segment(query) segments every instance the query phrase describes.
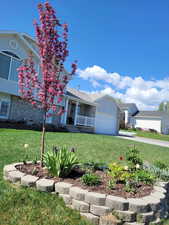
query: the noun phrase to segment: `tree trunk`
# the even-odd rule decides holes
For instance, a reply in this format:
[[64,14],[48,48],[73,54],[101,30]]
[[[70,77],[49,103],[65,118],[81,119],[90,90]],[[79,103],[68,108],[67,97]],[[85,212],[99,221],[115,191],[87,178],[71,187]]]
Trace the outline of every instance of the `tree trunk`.
[[40,153],[41,151],[41,156],[40,161],[41,167],[43,167],[43,163],[45,148],[44,150],[45,145],[44,147],[45,141],[45,133],[46,129],[45,131],[46,123],[46,112],[44,112],[43,115],[43,125],[42,129],[41,144],[41,148]]

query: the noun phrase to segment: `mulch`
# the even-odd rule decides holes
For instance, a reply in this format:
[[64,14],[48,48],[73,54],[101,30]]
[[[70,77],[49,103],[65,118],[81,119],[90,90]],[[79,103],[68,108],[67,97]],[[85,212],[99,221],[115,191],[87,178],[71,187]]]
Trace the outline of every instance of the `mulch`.
[[30,175],[34,175],[40,178],[52,179],[56,182],[65,182],[73,184],[73,186],[77,186],[92,192],[102,193],[117,196],[127,198],[138,198],[150,195],[153,189],[153,185],[147,185],[142,183],[138,183],[137,188],[137,192],[127,192],[124,190],[124,186],[125,187],[123,183],[116,184],[116,185],[113,190],[108,188],[108,183],[110,179],[110,178],[106,172],[97,170],[95,173],[101,177],[101,182],[99,185],[95,186],[88,186],[83,184],[81,180],[81,178],[85,173],[84,171],[78,168],[73,170],[71,174],[67,177],[62,178],[51,176],[46,168],[42,168],[38,163],[36,164],[25,164],[17,166],[15,167],[22,172]]

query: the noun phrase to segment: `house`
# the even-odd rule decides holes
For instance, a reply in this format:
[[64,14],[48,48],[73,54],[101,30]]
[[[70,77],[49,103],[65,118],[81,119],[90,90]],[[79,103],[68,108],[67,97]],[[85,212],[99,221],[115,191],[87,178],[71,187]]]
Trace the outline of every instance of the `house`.
[[[36,71],[38,71],[38,76],[41,77],[39,66],[39,58],[37,46],[35,40],[28,35],[24,33],[20,33],[12,31],[0,31],[0,120],[24,121],[28,123],[34,123],[36,124],[42,122],[42,112],[28,103],[22,100],[19,95],[18,84],[18,74],[17,69],[21,64],[23,60],[27,58],[30,53],[32,53],[35,64]],[[53,117],[48,119],[50,123],[51,121],[54,125],[58,125],[58,118]],[[64,102],[59,106],[59,107],[63,106]]]
[[[17,69],[21,64],[24,59],[28,58],[30,51],[33,55],[33,58],[39,78],[41,76],[39,66],[39,56],[36,41],[26,34],[10,31],[1,31],[0,34],[0,120],[23,121],[30,123],[40,124],[42,120],[42,112],[20,98],[18,87],[18,76]],[[59,107],[65,107],[65,113],[61,116],[55,116],[47,118],[47,123],[60,127],[59,126],[69,127],[69,129],[75,129],[79,131],[83,131],[117,135],[118,134],[119,126],[119,118],[120,110],[113,98],[107,95],[95,94],[90,95],[84,92],[69,88],[65,93],[64,99]]]
[[169,134],[169,113],[165,112],[155,111],[139,111],[134,117],[135,121],[135,125],[134,123],[135,128],[150,129],[156,130],[158,132],[164,134]]
[[119,108],[115,101],[111,96],[102,94],[87,94],[87,93],[76,90],[77,89],[68,88],[65,97],[65,112],[62,116],[61,120],[61,124],[67,126],[75,127],[79,130],[104,134],[117,135],[119,130],[120,109]]
[[134,125],[133,117],[138,111],[138,109],[135,103],[122,103],[124,104],[119,104],[120,110],[121,110],[120,119],[120,128],[133,127]]

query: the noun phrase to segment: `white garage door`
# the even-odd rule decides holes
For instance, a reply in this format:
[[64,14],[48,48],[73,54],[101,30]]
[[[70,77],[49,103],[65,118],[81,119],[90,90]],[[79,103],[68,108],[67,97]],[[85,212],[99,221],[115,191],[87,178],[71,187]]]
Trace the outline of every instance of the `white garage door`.
[[96,133],[105,134],[117,134],[116,126],[116,122],[115,117],[109,115],[104,113],[100,113],[98,112],[96,113],[95,124],[95,131]]
[[145,119],[136,119],[136,122],[135,127],[137,127],[147,129],[153,129],[159,132],[161,132],[161,120],[157,120]]

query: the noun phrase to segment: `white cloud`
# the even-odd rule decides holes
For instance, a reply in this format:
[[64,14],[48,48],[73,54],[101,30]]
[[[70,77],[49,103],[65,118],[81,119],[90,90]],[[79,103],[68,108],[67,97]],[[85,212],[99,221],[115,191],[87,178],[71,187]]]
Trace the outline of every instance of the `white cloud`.
[[98,81],[94,80],[91,80],[92,86],[95,88],[102,86],[101,85]]
[[122,76],[119,74],[114,72],[112,73],[107,72],[106,70],[96,65],[82,70],[78,70],[79,77],[86,80],[89,80],[94,88],[102,87],[101,92],[108,94],[120,99],[125,102],[135,102],[140,109],[147,109],[152,110],[156,110],[161,101],[169,100],[169,78],[165,78],[161,80],[144,80],[143,77],[139,76],[133,78],[129,76]]

